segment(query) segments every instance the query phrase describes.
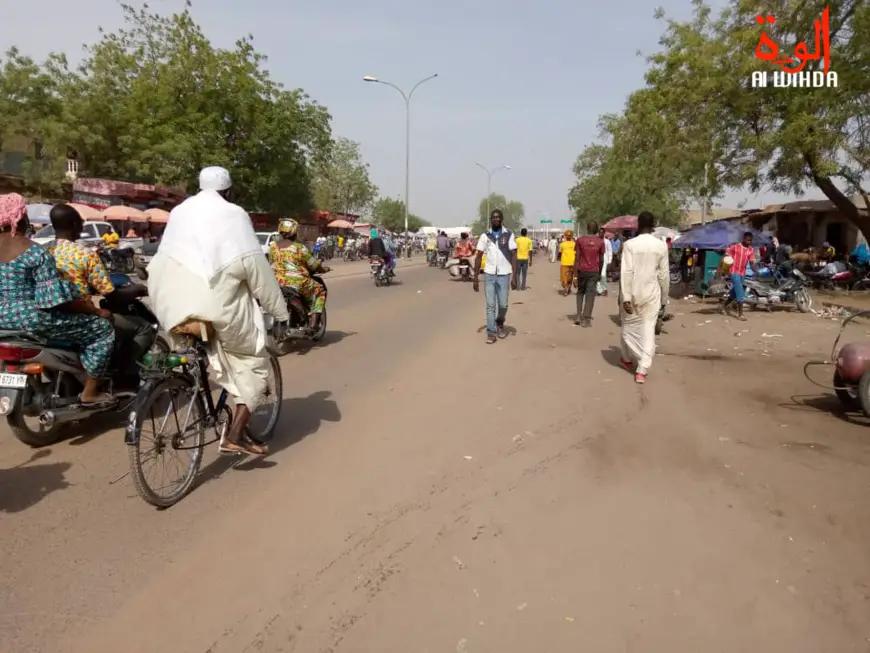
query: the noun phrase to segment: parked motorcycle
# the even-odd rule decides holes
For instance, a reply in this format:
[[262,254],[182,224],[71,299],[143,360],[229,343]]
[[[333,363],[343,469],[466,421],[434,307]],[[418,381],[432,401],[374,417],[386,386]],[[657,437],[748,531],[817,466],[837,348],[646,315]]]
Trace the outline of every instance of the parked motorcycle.
[[[327,332],[327,315],[326,306],[321,314],[318,329],[312,332],[309,327],[310,319],[309,308],[305,299],[296,289],[289,287],[281,287],[290,317],[288,328],[282,331],[279,338],[274,329],[274,323],[271,319],[267,320],[266,327],[275,340],[275,353],[282,356],[290,351],[294,340],[307,340],[313,342],[320,342]],[[328,290],[324,280],[321,276],[315,275],[311,278],[321,286],[328,298]]]
[[[775,285],[764,283],[748,278],[744,278],[744,304],[755,308],[764,307],[769,310],[774,306],[792,303],[800,312],[807,313],[812,309],[812,298],[809,292],[809,281],[806,275],[797,269],[791,269],[788,277],[782,283]],[[732,286],[730,277],[710,285],[706,288],[705,296],[712,297],[727,298],[730,294]]]
[[386,262],[380,258],[370,258],[370,272],[373,278],[376,287],[386,286],[390,285],[394,276],[393,271],[387,269]]
[[[136,393],[139,383],[138,367],[127,361],[113,361],[113,366],[120,369],[111,377],[109,390],[118,400],[110,404],[91,407],[82,406],[79,399],[86,377],[74,344],[60,340],[46,340],[18,331],[0,331],[0,415],[5,416],[12,431],[19,440],[33,447],[47,446],[59,440],[66,425],[85,419],[97,413],[125,410]],[[139,298],[125,302],[111,296],[101,300],[101,307],[115,314],[141,318],[152,325],[154,338],[151,347],[152,352],[160,350],[169,353],[168,343],[158,335],[159,324],[156,317]],[[133,283],[127,275],[112,272],[110,278],[115,288],[125,288]]]

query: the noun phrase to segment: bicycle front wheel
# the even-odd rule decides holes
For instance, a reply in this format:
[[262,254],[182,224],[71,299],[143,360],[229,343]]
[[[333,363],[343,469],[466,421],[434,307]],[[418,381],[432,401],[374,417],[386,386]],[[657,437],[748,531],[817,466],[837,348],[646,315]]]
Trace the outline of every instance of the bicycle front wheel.
[[173,377],[151,386],[145,385],[146,394],[130,414],[128,452],[131,473],[137,492],[147,503],[160,508],[172,506],[184,497],[192,488],[202,461],[205,438],[205,412],[201,396],[196,391],[192,380],[181,377]]
[[262,444],[271,440],[280,415],[283,398],[283,384],[281,368],[278,359],[274,356],[270,356],[267,386],[260,404],[252,413],[248,426],[248,434],[254,441]]

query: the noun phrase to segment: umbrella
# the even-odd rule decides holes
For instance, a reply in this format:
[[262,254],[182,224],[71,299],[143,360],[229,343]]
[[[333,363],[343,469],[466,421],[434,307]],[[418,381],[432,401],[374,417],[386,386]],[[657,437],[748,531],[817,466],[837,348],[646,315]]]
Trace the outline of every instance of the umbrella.
[[52,207],[52,205],[41,203],[34,204],[29,204],[26,208],[28,217],[31,223],[38,224],[46,224],[50,223],[49,213]]
[[168,212],[159,208],[150,208],[144,211],[144,214],[149,221],[156,224],[160,223],[164,224],[168,222],[169,216]]
[[637,216],[624,215],[624,216],[614,217],[603,225],[603,229],[611,231],[637,231]]
[[333,228],[346,229],[353,228],[353,224],[345,220],[338,219],[331,222],[326,226],[329,228]]
[[716,221],[690,229],[679,236],[674,242],[674,246],[680,248],[693,248],[711,250],[723,250],[733,244],[742,240],[743,234],[747,232],[752,233],[754,246],[772,245],[772,234],[761,232],[741,224],[724,221]]
[[77,210],[77,211],[84,220],[89,221],[95,221],[104,219],[101,211],[87,205],[76,203],[69,203],[70,206]]
[[108,208],[103,211],[104,220],[112,220],[138,222],[146,222],[149,218],[144,212],[138,209],[121,205],[116,205]]
[[668,238],[675,239],[680,235],[678,231],[667,227],[658,227],[653,230],[653,235],[658,238],[664,240]]

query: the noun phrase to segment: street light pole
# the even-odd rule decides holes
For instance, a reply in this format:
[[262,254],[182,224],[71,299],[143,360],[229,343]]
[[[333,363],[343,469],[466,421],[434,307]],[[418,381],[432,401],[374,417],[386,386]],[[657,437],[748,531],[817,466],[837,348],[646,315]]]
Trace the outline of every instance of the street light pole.
[[404,227],[405,235],[407,235],[409,230],[409,188],[410,184],[409,180],[410,170],[410,102],[414,92],[421,84],[438,76],[437,73],[419,81],[412,87],[410,92],[406,94],[401,88],[390,82],[382,80],[372,76],[367,76],[363,77],[364,82],[379,83],[392,87],[400,93],[405,101],[406,115],[406,139],[405,176]]
[[511,166],[507,165],[503,165],[492,170],[487,169],[485,166],[478,162],[475,164],[486,172],[487,176],[487,186],[486,205],[487,207],[486,218],[489,219],[491,212],[490,208],[491,188],[491,179],[494,174],[501,170],[510,170]]

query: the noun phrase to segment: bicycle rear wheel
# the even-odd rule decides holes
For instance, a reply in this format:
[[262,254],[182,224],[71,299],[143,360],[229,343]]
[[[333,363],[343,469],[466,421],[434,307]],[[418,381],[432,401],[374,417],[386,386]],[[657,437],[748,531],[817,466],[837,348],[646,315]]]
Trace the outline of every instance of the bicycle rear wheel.
[[161,509],[175,504],[191,490],[202,461],[205,438],[205,412],[201,396],[196,391],[192,380],[180,377],[171,377],[152,386],[145,385],[147,394],[133,410],[128,428],[134,441],[128,444],[130,470],[137,492],[148,503]]
[[280,415],[283,398],[283,380],[279,360],[274,356],[270,356],[269,372],[267,386],[262,402],[252,414],[247,428],[249,437],[255,441],[262,444],[271,440]]

